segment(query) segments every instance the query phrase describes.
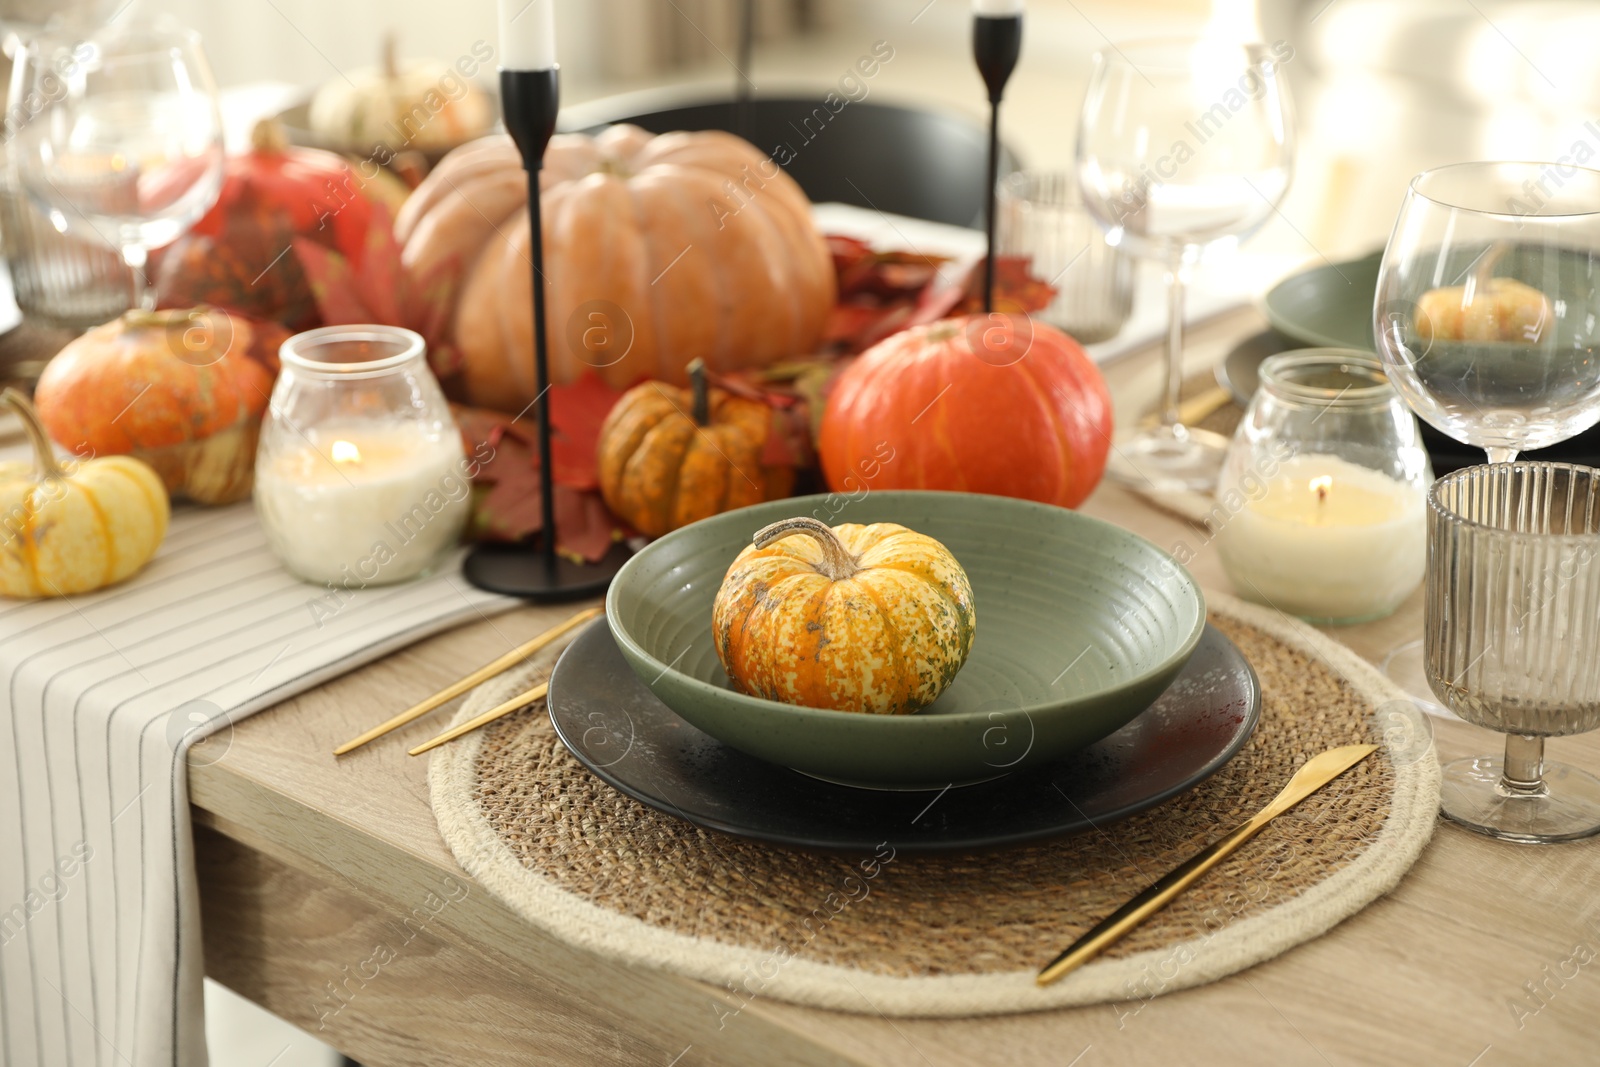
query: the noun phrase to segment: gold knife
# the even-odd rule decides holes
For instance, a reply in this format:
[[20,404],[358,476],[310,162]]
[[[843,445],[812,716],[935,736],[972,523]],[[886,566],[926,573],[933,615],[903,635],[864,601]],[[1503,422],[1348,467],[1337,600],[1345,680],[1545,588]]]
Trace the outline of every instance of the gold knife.
[[1158,911],[1208,871],[1259,833],[1267,824],[1363,760],[1378,748],[1374,744],[1362,744],[1330,749],[1306,762],[1277,796],[1251,819],[1184,862],[1096,925],[1042,969],[1035,979],[1039,986],[1048,985],[1086,963]]

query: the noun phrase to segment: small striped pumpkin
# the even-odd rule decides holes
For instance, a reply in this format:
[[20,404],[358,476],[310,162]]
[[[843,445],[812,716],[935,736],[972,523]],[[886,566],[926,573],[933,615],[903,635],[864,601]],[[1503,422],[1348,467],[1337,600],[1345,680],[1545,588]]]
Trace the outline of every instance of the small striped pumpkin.
[[970,652],[975,632],[974,598],[966,574],[944,546],[932,538],[892,523],[828,525],[802,516],[762,528],[731,565],[715,599],[713,621],[716,650],[727,674],[741,692],[780,702],[848,712],[907,714],[929,705],[949,686]]
[[706,517],[792,494],[794,468],[763,465],[762,457],[771,426],[772,412],[765,404],[709,387],[702,360],[690,363],[691,390],[682,390],[657,381],[644,382],[628,391],[613,406],[602,426],[597,449],[597,475],[604,500],[613,513],[646,536],[657,537]]
[[161,479],[148,464],[128,456],[80,459],[67,470],[55,460],[49,439],[27,399],[10,388],[0,395],[0,404],[11,407],[21,419],[35,450],[35,463],[0,463],[0,595],[17,598],[65,596],[95,590],[132,576],[154,555],[166,532],[170,514],[168,497]]

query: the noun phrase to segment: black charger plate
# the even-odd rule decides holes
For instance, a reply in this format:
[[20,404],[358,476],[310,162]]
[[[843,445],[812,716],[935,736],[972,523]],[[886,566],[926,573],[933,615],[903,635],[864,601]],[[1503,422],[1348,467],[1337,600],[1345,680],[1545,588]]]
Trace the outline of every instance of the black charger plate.
[[614,788],[654,808],[706,828],[795,848],[848,852],[869,851],[885,841],[904,852],[972,851],[1054,838],[1106,826],[1188,790],[1218,770],[1242,748],[1258,722],[1262,702],[1258,678],[1237,648],[1216,628],[1208,626],[1187,666],[1164,695],[1123,729],[1062,761],[969,786],[903,791],[854,788],[825,782],[739,752],[689,725],[652,694],[627,666],[603,618],[588,626],[560,657],[550,682],[547,708],[559,737],[584,765]]

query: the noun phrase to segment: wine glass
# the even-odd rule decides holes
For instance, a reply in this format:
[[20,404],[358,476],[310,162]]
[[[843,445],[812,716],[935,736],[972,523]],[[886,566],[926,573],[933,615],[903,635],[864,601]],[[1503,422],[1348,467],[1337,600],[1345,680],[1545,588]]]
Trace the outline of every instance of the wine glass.
[[1184,292],[1187,273],[1208,249],[1231,247],[1261,227],[1275,212],[1291,184],[1294,150],[1288,90],[1277,69],[1284,56],[1274,47],[1199,39],[1164,39],[1115,45],[1097,54],[1081,115],[1075,150],[1077,175],[1086,207],[1106,233],[1108,242],[1165,264],[1169,294],[1165,392],[1160,425],[1119,444],[1108,470],[1118,480],[1156,491],[1213,490],[1229,441],[1220,435],[1184,426],[1179,417]]
[[156,295],[145,270],[150,250],[171,242],[195,224],[218,199],[223,175],[223,132],[215,85],[197,34],[164,20],[116,23],[79,40],[49,33],[30,43],[14,64],[7,120],[18,180],[26,197],[60,233],[76,233],[116,248],[133,273],[134,304],[153,309]]
[[1491,464],[1509,462],[1522,450],[1541,448],[1569,438],[1600,420],[1600,171],[1568,165],[1525,162],[1469,162],[1419,173],[1411,182],[1382,260],[1374,309],[1375,336],[1392,381],[1418,415],[1449,436],[1486,449]]
[[1507,734],[1504,758],[1478,757],[1454,760],[1443,767],[1442,811],[1448,818],[1486,835],[1526,842],[1559,842],[1600,832],[1600,779],[1580,769],[1544,762],[1544,738],[1600,728],[1600,471],[1566,464],[1519,461],[1467,467],[1437,481],[1430,492],[1425,641],[1427,679],[1441,701],[1465,720]]

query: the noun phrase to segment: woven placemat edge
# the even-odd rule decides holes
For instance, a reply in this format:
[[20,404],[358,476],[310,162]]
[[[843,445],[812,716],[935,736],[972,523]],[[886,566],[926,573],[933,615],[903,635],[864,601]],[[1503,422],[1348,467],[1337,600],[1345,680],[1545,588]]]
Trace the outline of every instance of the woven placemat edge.
[[[1219,932],[1120,958],[1099,960],[1050,987],[1037,988],[1032,970],[996,974],[896,977],[790,957],[763,987],[762,996],[829,1009],[910,1017],[949,1017],[1019,1013],[1127,999],[1200,986],[1272,958],[1327,931],[1393,889],[1421,854],[1438,822],[1439,768],[1426,718],[1405,693],[1356,653],[1298,620],[1209,590],[1207,606],[1315,656],[1354,686],[1384,717],[1378,725],[1394,769],[1395,787],[1390,811],[1379,834],[1353,862],[1294,898],[1260,914],[1227,925]],[[778,953],[675,933],[577,898],[527,867],[498,836],[474,799],[481,731],[434,752],[429,765],[430,797],[441,834],[463,869],[512,910],[560,940],[626,964],[660,968],[719,986],[742,984],[751,973],[768,974]],[[471,693],[453,720],[460,723],[526,687],[541,668],[524,666],[492,680]]]

